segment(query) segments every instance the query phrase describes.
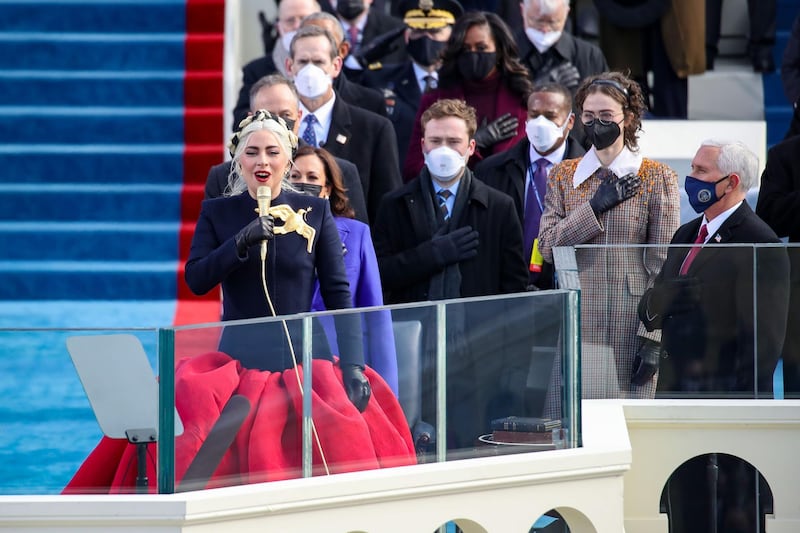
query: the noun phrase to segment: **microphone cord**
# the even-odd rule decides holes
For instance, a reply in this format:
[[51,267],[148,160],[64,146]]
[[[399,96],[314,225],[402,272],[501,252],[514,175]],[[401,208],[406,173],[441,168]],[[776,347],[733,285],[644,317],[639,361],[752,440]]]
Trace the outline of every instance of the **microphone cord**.
[[[280,320],[284,334],[287,341],[292,360],[294,375],[296,379],[301,398],[304,398],[304,391],[298,369],[298,364],[291,337],[286,320],[282,319]],[[262,288],[265,295],[271,313],[273,317],[277,317],[268,289],[266,275],[266,246],[261,255],[261,276]],[[314,443],[320,455],[322,464],[326,475],[330,475],[330,471],[323,451],[314,420],[312,415],[310,422]]]

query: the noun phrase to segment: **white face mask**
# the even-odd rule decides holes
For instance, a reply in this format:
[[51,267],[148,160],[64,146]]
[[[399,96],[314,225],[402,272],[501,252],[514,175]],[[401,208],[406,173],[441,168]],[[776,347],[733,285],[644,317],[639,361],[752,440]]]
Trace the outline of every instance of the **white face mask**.
[[570,114],[565,121],[563,126],[560,127],[542,115],[540,115],[534,119],[527,120],[525,128],[527,137],[530,142],[538,152],[543,153],[551,149],[560,140],[569,121]]
[[457,176],[466,165],[466,158],[455,150],[446,146],[440,146],[424,154],[424,160],[429,172],[433,178],[440,182],[448,182]]
[[297,91],[302,96],[308,98],[316,98],[322,96],[332,84],[332,79],[326,72],[316,65],[309,63],[296,74],[294,80]]
[[296,30],[285,33],[281,37],[281,42],[284,49],[289,53],[291,42],[294,36],[297,32]]
[[526,27],[525,30],[527,37],[540,53],[543,53],[555,44],[560,38],[563,32],[557,31],[543,32],[534,28],[530,28]]

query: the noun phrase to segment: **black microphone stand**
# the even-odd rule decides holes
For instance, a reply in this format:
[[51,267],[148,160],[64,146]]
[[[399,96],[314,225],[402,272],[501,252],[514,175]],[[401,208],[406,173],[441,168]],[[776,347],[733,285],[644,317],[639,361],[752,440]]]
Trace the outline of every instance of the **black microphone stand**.
[[137,455],[137,466],[136,493],[143,494],[148,493],[148,487],[149,481],[147,475],[146,460],[147,462],[147,445],[157,441],[157,433],[155,429],[149,428],[144,429],[130,429],[124,432],[129,443],[136,445]]

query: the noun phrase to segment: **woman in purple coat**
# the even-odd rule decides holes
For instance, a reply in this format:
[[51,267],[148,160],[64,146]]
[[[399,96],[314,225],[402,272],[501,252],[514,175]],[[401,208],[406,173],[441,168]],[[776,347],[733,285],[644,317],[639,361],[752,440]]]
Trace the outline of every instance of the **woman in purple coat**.
[[474,137],[477,147],[469,162],[470,169],[479,161],[491,155],[505,151],[525,137],[525,122],[527,118],[527,99],[532,89],[528,71],[518,60],[519,55],[515,41],[507,25],[495,13],[479,12],[468,12],[458,18],[446,47],[442,54],[442,63],[438,73],[438,87],[422,95],[403,170],[404,181],[409,181],[418,175],[424,164],[421,146],[422,132],[420,121],[423,112],[439,99],[459,99],[476,109],[478,124]]
[[[344,188],[340,169],[330,153],[323,149],[309,146],[298,147],[290,175],[290,182],[298,189],[311,195],[329,199],[330,205],[343,247],[343,256],[354,307],[361,308],[383,305],[382,288],[376,257],[368,225],[354,219],[354,210],[350,205]],[[398,391],[398,377],[396,353],[390,311],[363,312],[364,350],[365,362],[382,377],[397,395]],[[333,350],[337,354],[336,332],[331,320],[322,320]],[[317,283],[312,301],[311,311],[321,311],[326,309]]]

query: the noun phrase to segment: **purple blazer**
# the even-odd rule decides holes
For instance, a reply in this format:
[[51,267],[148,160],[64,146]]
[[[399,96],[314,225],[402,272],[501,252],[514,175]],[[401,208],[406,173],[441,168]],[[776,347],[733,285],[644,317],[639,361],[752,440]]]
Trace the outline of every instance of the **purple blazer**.
[[[383,305],[382,287],[376,257],[368,225],[356,220],[338,216],[334,218],[343,247],[345,267],[355,309]],[[362,316],[362,321],[365,362],[382,377],[397,395],[398,391],[398,376],[396,350],[394,342],[391,314],[388,310],[365,312]],[[334,354],[338,354],[338,349],[333,321],[328,317],[320,317],[329,339]],[[326,310],[320,291],[319,283],[317,282],[312,300],[311,311]]]

